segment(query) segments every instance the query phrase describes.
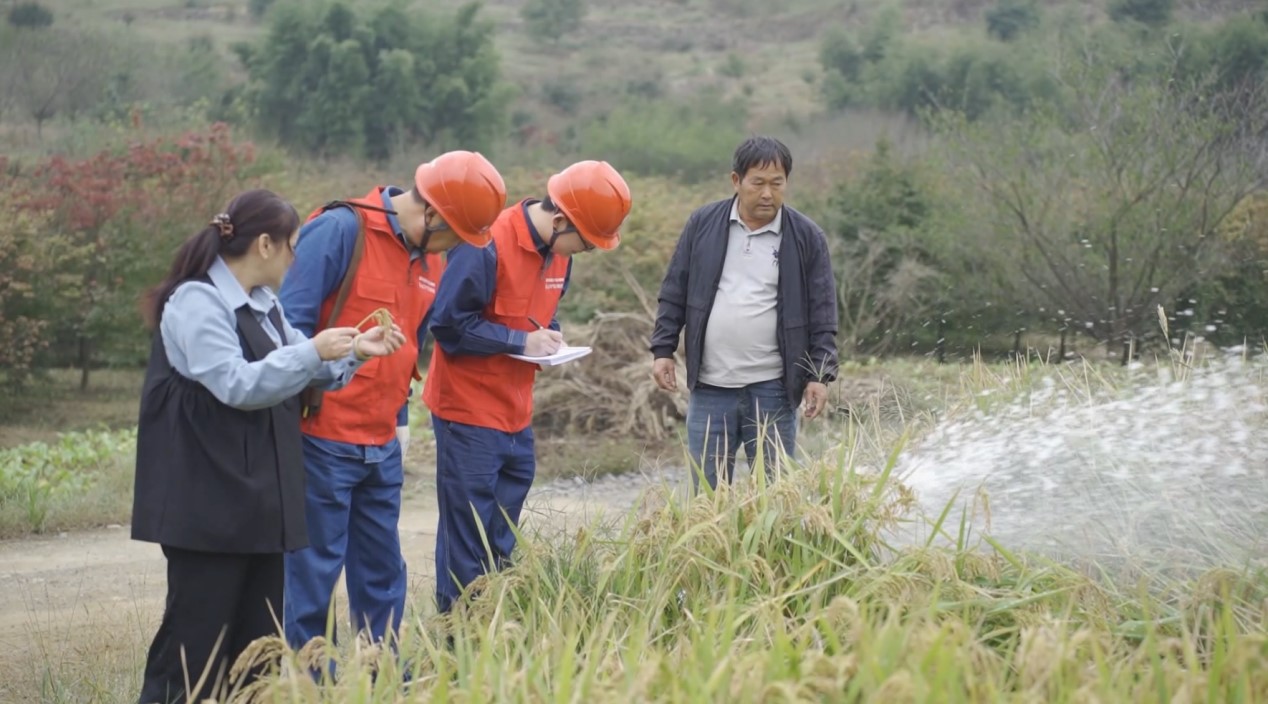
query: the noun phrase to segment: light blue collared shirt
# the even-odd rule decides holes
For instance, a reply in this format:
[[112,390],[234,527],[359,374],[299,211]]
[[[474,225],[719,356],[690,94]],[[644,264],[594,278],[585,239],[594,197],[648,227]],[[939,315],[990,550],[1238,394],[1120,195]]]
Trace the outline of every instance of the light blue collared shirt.
[[261,360],[249,362],[244,358],[237,330],[236,310],[246,304],[275,345],[280,345],[281,337],[268,316],[269,311],[280,306],[274,293],[267,287],[256,287],[248,295],[221,257],[217,257],[208,273],[212,285],[197,280],[181,284],[165,304],[160,324],[160,331],[169,362],[179,374],[203,385],[222,403],[245,411],[271,407],[299,393],[308,385],[332,391],[346,385],[361,364],[352,353],[340,360],[322,362],[313,343],[281,317],[287,344],[279,347]]

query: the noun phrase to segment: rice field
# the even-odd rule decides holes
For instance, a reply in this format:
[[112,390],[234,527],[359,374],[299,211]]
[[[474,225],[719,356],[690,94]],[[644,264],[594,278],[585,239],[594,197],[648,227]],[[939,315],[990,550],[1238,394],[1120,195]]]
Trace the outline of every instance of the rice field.
[[[242,702],[768,702],[816,701],[961,702],[1259,701],[1268,698],[1268,580],[1257,564],[1173,565],[1176,569],[1097,571],[1095,562],[1062,562],[1041,551],[1015,551],[986,530],[980,496],[958,495],[931,512],[894,469],[947,421],[1006,409],[982,401],[984,391],[1024,398],[1054,382],[1067,384],[1078,405],[1122,397],[1140,385],[1161,384],[1173,394],[1188,394],[1199,374],[1171,374],[1166,359],[1143,377],[1128,370],[1019,365],[964,369],[959,388],[934,415],[883,412],[883,397],[869,414],[858,409],[805,463],[767,486],[757,470],[752,479],[688,500],[675,485],[654,485],[624,515],[524,537],[517,566],[474,584],[471,601],[447,618],[422,608],[391,649],[352,642],[335,647],[319,640],[294,653],[277,641],[261,641],[242,659],[278,659],[282,665],[265,681],[221,691],[223,701]],[[1262,366],[1242,366],[1246,384],[1263,384]],[[919,400],[937,392],[911,385],[901,395]],[[308,673],[333,663],[336,677],[315,679]],[[1263,524],[1243,521],[1228,530],[1262,530]]]

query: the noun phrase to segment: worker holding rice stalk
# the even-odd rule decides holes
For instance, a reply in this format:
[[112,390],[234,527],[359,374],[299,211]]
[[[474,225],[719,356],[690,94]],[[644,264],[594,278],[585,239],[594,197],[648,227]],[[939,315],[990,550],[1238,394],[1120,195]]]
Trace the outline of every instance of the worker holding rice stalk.
[[436,549],[437,607],[447,613],[464,588],[482,574],[508,561],[515,545],[514,529],[535,475],[534,435],[531,427],[533,386],[538,365],[507,355],[548,356],[564,345],[555,312],[569,282],[573,255],[594,250],[615,250],[620,240],[619,228],[631,209],[630,190],[621,175],[606,162],[582,160],[548,179],[546,199],[527,199],[504,210],[492,227],[493,243],[485,249],[461,245],[450,252],[447,274],[438,290],[430,327],[436,342],[423,397],[432,414],[437,450],[437,484],[439,520]]
[[293,206],[267,190],[243,192],[179,249],[166,278],[147,294],[142,307],[154,335],[142,395],[138,428],[132,538],[161,544],[167,563],[167,600],[162,620],[148,652],[140,703],[193,701],[224,694],[229,668],[252,640],[275,633],[275,616],[282,609],[284,553],[304,547],[308,541],[303,513],[304,491],[298,393],[310,385],[334,390],[349,382],[369,359],[389,357],[406,342],[398,327],[375,327],[363,333],[350,326],[328,327],[310,338],[287,323],[274,293],[293,260],[300,219]]
[[399,354],[366,364],[347,387],[337,392],[305,397],[302,427],[307,485],[306,511],[311,547],[286,557],[285,628],[288,643],[297,648],[326,632],[333,591],[344,568],[353,630],[366,632],[375,643],[398,631],[406,598],[407,574],[398,532],[403,480],[403,455],[408,441],[407,404],[411,381],[419,379],[418,356],[426,334],[426,322],[445,263],[440,254],[461,242],[478,249],[490,241],[489,227],[506,204],[506,185],[495,167],[480,154],[453,150],[417,167],[412,188],[376,187],[361,199],[331,203],[314,213],[301,232],[294,269],[280,295],[292,324],[302,331],[394,321],[409,338]]
[[806,419],[818,416],[827,404],[827,384],[835,379],[838,364],[835,338],[838,327],[836,289],[825,234],[815,222],[783,203],[792,167],[791,153],[782,142],[768,137],[752,137],[742,142],[733,154],[732,197],[705,205],[691,214],[681,235],[659,293],[659,307],[650,346],[655,384],[667,391],[677,390],[675,354],[684,328],[689,403],[687,429],[693,484],[698,489],[700,476],[714,489],[720,476],[729,482],[739,446],[743,445],[750,464],[756,466],[760,448],[767,477],[773,479],[782,457],[795,455],[798,406],[803,406]]

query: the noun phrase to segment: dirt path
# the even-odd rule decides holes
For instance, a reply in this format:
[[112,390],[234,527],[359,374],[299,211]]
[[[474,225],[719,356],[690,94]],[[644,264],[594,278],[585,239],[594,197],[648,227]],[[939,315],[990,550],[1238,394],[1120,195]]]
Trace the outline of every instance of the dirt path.
[[[50,674],[97,671],[127,663],[141,664],[148,640],[161,614],[165,588],[165,565],[159,546],[130,540],[127,526],[113,526],[99,530],[0,542],[0,702],[48,700],[42,682]],[[604,478],[591,483],[565,479],[535,486],[525,509],[524,526],[568,530],[601,514],[627,509],[655,477],[630,475]],[[410,570],[410,602],[423,603],[431,598],[434,572],[433,551],[437,519],[434,482],[431,476],[412,477],[406,491],[400,527],[402,547]]]

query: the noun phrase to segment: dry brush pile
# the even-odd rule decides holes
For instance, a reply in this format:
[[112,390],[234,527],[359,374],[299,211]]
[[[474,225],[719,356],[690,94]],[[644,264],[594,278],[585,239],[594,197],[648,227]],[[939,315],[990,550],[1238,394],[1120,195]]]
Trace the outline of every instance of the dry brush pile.
[[[658,389],[651,376],[651,355],[647,348],[654,320],[647,312],[634,313],[599,313],[587,324],[570,328],[567,332],[568,345],[593,347],[592,354],[576,362],[548,370],[540,375],[534,393],[536,410],[534,420],[535,428],[553,433],[581,432],[590,435],[602,433],[626,439],[662,440],[672,435],[675,425],[685,417],[687,404],[686,392],[667,393]],[[685,381],[685,366],[679,353],[678,378]]]

